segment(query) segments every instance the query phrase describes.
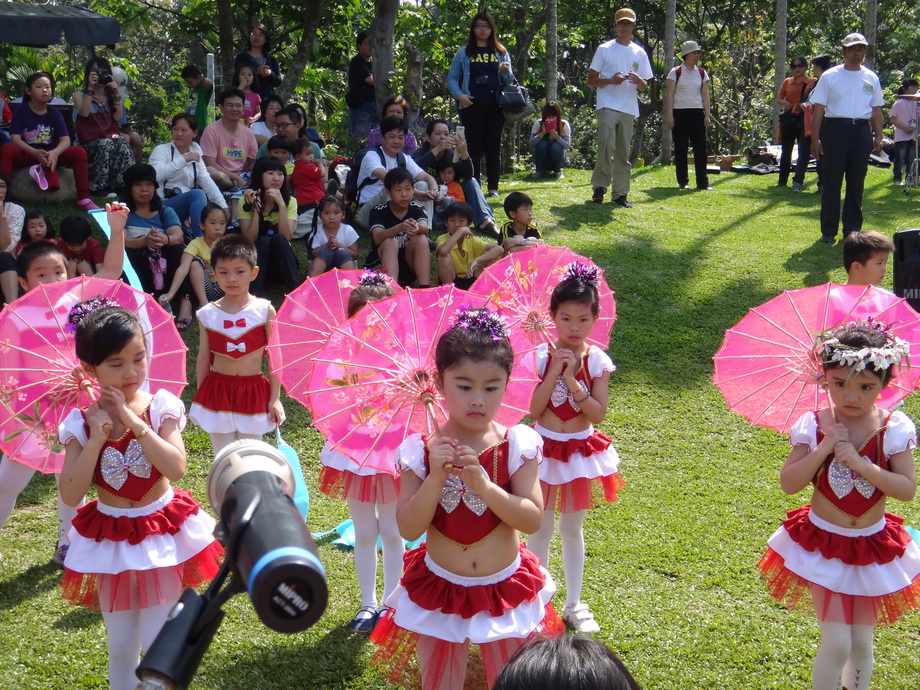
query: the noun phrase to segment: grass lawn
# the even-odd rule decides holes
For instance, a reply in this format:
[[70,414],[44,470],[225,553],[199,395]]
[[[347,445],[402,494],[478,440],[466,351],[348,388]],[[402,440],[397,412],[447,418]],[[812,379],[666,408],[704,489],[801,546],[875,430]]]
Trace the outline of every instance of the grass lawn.
[[[785,511],[805,503],[809,495],[784,496],[777,475],[789,448],[780,434],[752,426],[729,411],[711,381],[712,359],[725,331],[753,307],[786,289],[844,280],[841,245],[817,244],[819,200],[812,175],[803,194],[773,187],[777,178],[726,174],[713,178],[714,193],[677,190],[673,170],[654,167],[634,171],[631,209],[590,203],[590,171],[568,171],[566,180],[530,181],[522,173],[502,182],[502,192],[524,191],[535,199],[535,216],[550,243],[564,245],[599,262],[616,293],[618,314],[610,352],[620,368],[611,378],[610,408],[601,429],[613,438],[627,486],[618,503],[590,512],[585,525],[588,555],[584,599],[592,607],[603,630],[598,637],[621,657],[645,689],[807,688],[819,633],[814,619],[785,610],[767,595],[754,567]],[[98,687],[106,680],[106,638],[100,616],[64,604],[57,588],[60,572],[48,563],[55,540],[55,485],[51,476],[33,479],[0,536],[0,686],[25,688]],[[314,628],[291,637],[272,633],[261,624],[244,595],[227,604],[227,616],[196,677],[196,688],[384,688],[387,683],[368,667],[371,645],[344,627],[361,603],[351,554],[328,542],[318,545],[331,589],[329,609]],[[876,634],[875,688],[917,688],[920,613]],[[315,491],[320,439],[297,404],[287,400],[286,440],[299,450],[312,491],[310,526],[314,533],[330,529],[347,517],[347,508]],[[870,168],[864,201],[865,227],[891,234],[900,228],[919,226],[917,198],[890,184],[891,171]],[[180,484],[206,503],[205,481],[210,463],[208,437],[191,427],[185,434],[190,468]],[[891,502],[890,511],[906,516],[906,524],[920,525],[920,506]],[[549,567],[563,587],[558,540]],[[916,419],[919,402],[911,398],[903,408]],[[190,328],[185,339],[194,352],[198,334]]]

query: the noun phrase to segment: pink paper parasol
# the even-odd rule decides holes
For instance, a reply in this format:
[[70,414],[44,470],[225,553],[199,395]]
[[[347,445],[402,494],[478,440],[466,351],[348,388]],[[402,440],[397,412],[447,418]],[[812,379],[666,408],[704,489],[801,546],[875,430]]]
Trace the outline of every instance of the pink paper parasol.
[[[439,337],[451,327],[454,316],[461,307],[487,307],[489,298],[468,293],[449,285],[433,289],[409,290],[381,301],[368,304],[352,319],[335,329],[326,347],[315,357],[308,392],[314,413],[314,423],[336,449],[352,458],[360,465],[394,474],[393,458],[398,445],[412,432],[430,433],[447,419],[442,400],[435,386],[434,352]],[[538,382],[534,348],[520,328],[510,327],[510,338],[515,357],[515,364],[497,421],[505,426],[515,424],[527,413],[533,391]]]
[[[788,291],[749,312],[737,325],[727,331],[722,346],[714,357],[715,369],[713,380],[725,397],[730,409],[758,425],[788,433],[792,425],[805,412],[827,407],[826,394],[818,384],[823,373],[814,354],[816,335],[838,325],[871,318],[890,327],[891,332],[911,345],[911,362],[920,362],[920,317],[903,299],[889,292],[869,286],[848,286],[829,283],[821,286]],[[884,389],[877,405],[888,409],[914,391],[920,376],[920,369],[902,361],[896,376]]]
[[105,297],[137,313],[142,324],[148,357],[148,378],[142,389],[152,392],[163,389],[180,396],[186,384],[186,347],[171,318],[151,296],[118,281],[82,277],[35,288],[0,312],[0,428],[0,447],[9,457],[46,473],[60,472],[64,456],[56,435],[58,425],[71,408],[89,405],[95,393],[82,376],[74,350],[74,335],[67,327],[70,310],[75,305],[92,297]]
[[[346,321],[349,297],[352,291],[366,274],[365,270],[346,270],[334,269],[316,277],[308,278],[296,289],[287,295],[272,323],[271,335],[267,349],[272,372],[278,377],[288,394],[309,409],[309,403],[306,393],[307,380],[311,371],[313,358],[325,345],[334,327]],[[403,291],[399,285],[384,274],[380,274],[396,292]]]
[[600,314],[586,342],[605,349],[609,346],[611,329],[616,317],[616,307],[613,292],[608,285],[600,268],[589,259],[571,252],[568,248],[543,245],[538,245],[522,251],[511,253],[485,269],[472,285],[470,292],[489,296],[515,324],[519,324],[533,344],[552,343],[558,338],[549,310],[550,298],[554,288],[561,280],[566,267],[571,263],[577,261],[597,269],[599,274],[598,290],[600,299]]

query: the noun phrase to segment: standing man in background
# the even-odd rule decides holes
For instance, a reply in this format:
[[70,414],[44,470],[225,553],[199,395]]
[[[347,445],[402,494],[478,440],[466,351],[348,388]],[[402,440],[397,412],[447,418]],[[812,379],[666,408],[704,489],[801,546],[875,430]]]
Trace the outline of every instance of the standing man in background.
[[634,122],[639,113],[637,92],[647,89],[647,81],[653,74],[647,54],[643,48],[631,40],[636,23],[636,14],[632,9],[624,8],[617,11],[614,18],[616,38],[599,45],[589,68],[588,85],[597,89],[597,111],[598,133],[597,159],[591,182],[594,191],[592,201],[602,204],[608,186],[611,186],[611,201],[626,208],[632,206],[627,199],[630,187],[631,166],[629,158]]
[[846,188],[842,218],[843,236],[861,230],[863,219],[861,205],[870,152],[881,152],[883,123],[881,108],[883,101],[880,83],[876,74],[862,65],[868,44],[862,34],[852,33],[845,37],[842,48],[844,63],[825,71],[812,91],[811,100],[814,107],[811,154],[821,163],[821,242],[834,243],[841,220],[841,188],[845,176]]
[[372,68],[372,51],[370,39],[366,31],[360,31],[355,39],[358,52],[349,64],[348,75],[348,91],[345,96],[346,104],[349,109],[349,131],[351,136],[357,138],[364,138],[368,131],[378,124],[375,90]]

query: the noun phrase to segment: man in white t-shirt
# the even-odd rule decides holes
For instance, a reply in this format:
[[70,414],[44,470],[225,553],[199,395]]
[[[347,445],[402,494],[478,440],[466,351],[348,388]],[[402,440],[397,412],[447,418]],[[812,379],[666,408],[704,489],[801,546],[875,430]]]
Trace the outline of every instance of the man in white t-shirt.
[[841,188],[845,177],[846,189],[842,215],[843,237],[861,230],[863,219],[861,205],[870,152],[881,152],[883,122],[881,108],[883,101],[880,83],[876,74],[862,65],[868,45],[864,36],[858,33],[850,33],[843,41],[842,50],[844,64],[835,66],[823,73],[810,96],[814,109],[812,125],[812,155],[821,161],[821,242],[834,243],[841,220]]
[[[429,218],[433,217],[433,203],[438,197],[438,184],[433,177],[420,168],[412,158],[402,153],[408,128],[404,120],[397,117],[387,117],[381,123],[382,150],[384,155],[382,161],[377,150],[370,150],[363,157],[357,178],[361,186],[358,198],[360,208],[354,223],[363,230],[369,229],[369,218],[371,210],[376,206],[389,200],[382,182],[388,170],[398,167],[404,167],[409,171],[416,182],[414,198],[422,204]],[[365,184],[368,179],[373,181]]]
[[614,18],[616,38],[600,45],[594,55],[589,70],[588,85],[597,88],[597,110],[598,132],[597,161],[592,175],[593,201],[599,203],[603,202],[607,187],[611,186],[611,201],[628,209],[632,205],[626,200],[630,187],[631,165],[629,159],[634,122],[639,113],[637,92],[647,90],[647,80],[652,78],[653,73],[646,51],[631,40],[636,23],[636,15],[632,9],[625,8],[617,11]]

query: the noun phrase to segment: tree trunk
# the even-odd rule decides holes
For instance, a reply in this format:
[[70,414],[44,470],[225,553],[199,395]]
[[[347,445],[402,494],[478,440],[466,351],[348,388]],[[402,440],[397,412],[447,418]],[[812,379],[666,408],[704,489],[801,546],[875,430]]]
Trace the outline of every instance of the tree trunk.
[[424,55],[411,43],[407,40],[404,44],[407,64],[405,96],[409,99],[411,107],[409,118],[410,123],[419,116],[424,94],[423,71]]
[[378,110],[393,93],[392,81],[394,74],[394,39],[396,18],[400,0],[375,0],[375,17],[369,32],[372,47],[373,71],[373,76],[375,83],[375,91]]
[[[663,63],[664,67],[661,84],[663,91],[666,87],[665,79],[670,70],[670,66],[675,50],[676,38],[675,34],[676,24],[676,0],[667,0],[664,35],[664,56]],[[672,131],[665,126],[666,114],[664,110],[664,100],[663,98],[660,164],[665,165],[670,165],[672,156]]]
[[312,52],[318,28],[325,10],[328,0],[304,0],[303,29],[301,37],[291,61],[287,66],[283,75],[282,82],[277,91],[286,101],[290,99],[299,84],[307,65],[312,57]]
[[235,55],[234,44],[233,10],[231,0],[217,0],[217,23],[219,46],[219,60],[218,64],[219,72],[217,84],[220,90],[229,88],[233,74],[233,63]]
[[877,16],[878,4],[877,0],[867,0],[867,5],[865,23],[865,35],[868,45],[865,60],[865,65],[875,71],[876,46],[877,36]]
[[772,128],[773,134],[772,141],[778,141],[778,128],[780,108],[776,103],[775,98],[779,91],[785,78],[787,57],[787,17],[788,9],[787,0],[777,0],[775,61],[773,114],[772,119]]
[[548,102],[558,100],[558,46],[557,23],[557,0],[546,0],[546,53],[545,57],[546,65],[546,98]]

